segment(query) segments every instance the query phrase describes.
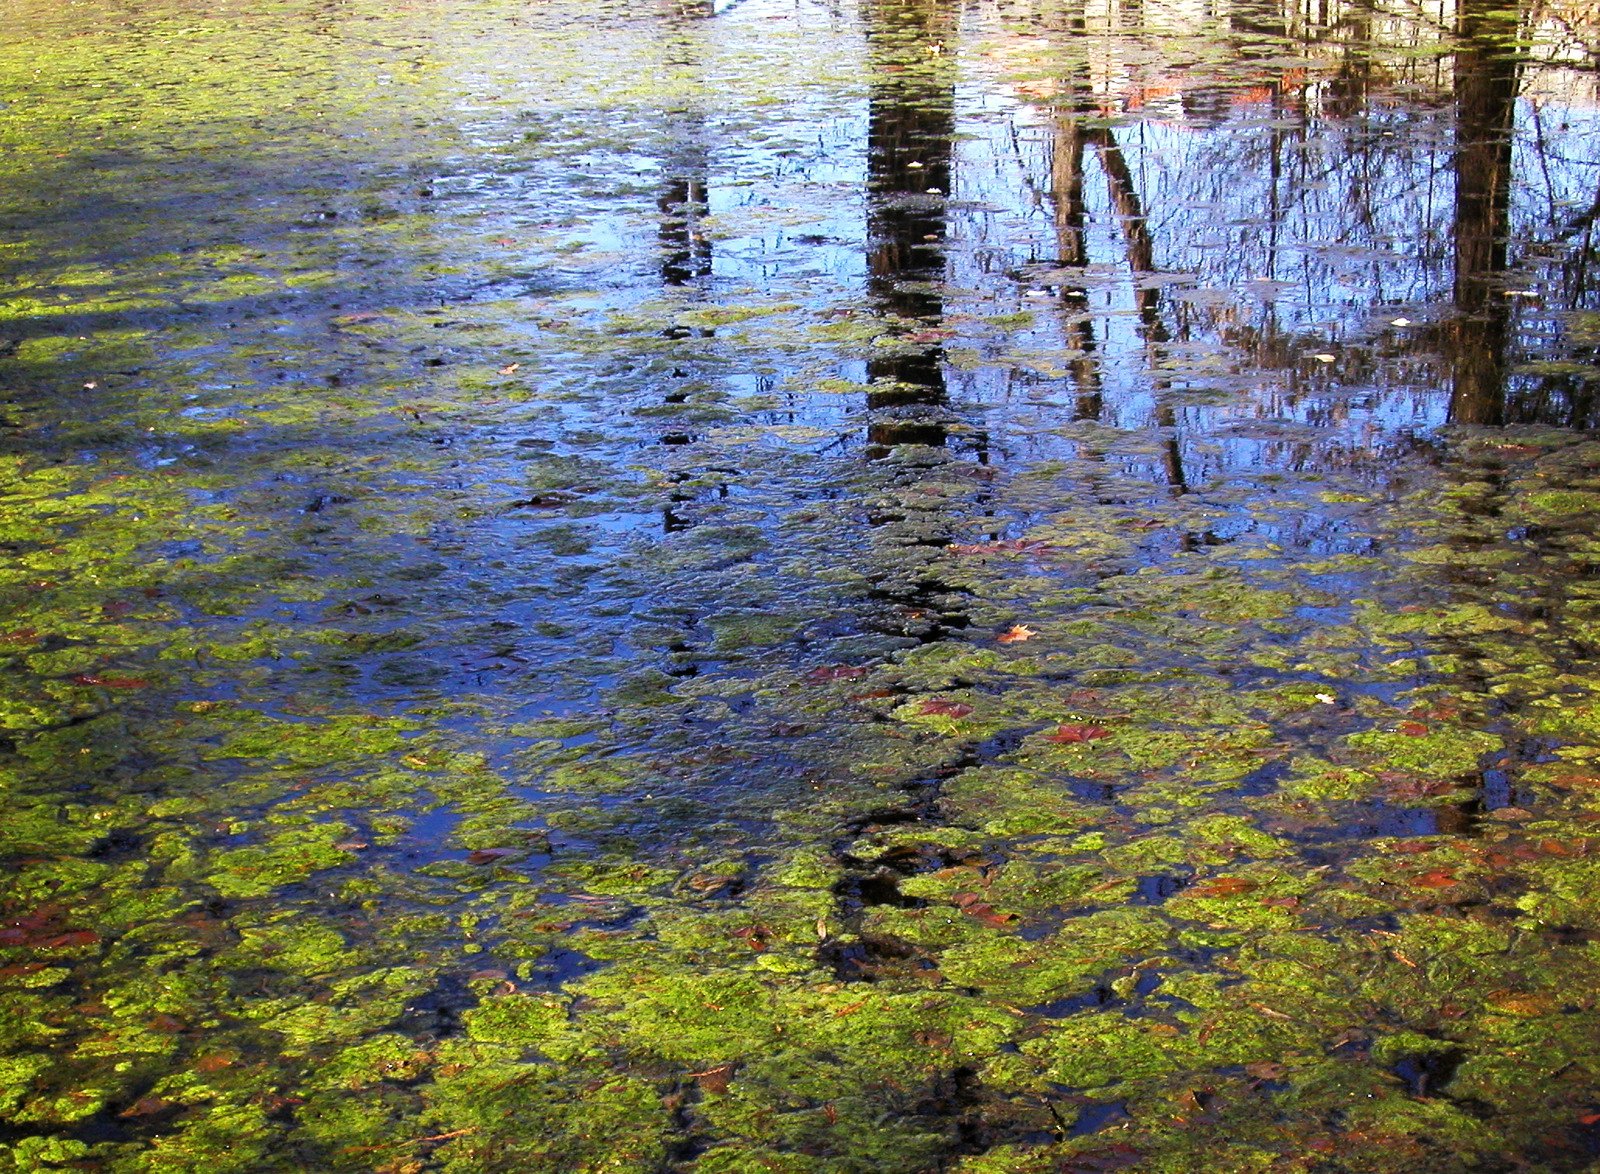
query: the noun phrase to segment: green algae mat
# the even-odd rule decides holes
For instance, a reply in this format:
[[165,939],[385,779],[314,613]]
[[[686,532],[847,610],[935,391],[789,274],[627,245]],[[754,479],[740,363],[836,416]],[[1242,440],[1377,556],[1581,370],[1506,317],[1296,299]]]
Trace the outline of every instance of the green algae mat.
[[10,0],[0,80],[0,1170],[922,1174],[1583,1171],[1600,1164],[1600,620],[1599,104],[1593,11],[1551,3],[1108,5],[907,0],[657,2]]

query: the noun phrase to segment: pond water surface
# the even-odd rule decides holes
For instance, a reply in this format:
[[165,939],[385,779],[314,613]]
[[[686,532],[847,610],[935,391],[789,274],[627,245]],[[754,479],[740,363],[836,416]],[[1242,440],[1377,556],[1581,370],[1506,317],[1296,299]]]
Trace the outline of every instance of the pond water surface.
[[0,782],[0,1160],[24,1171],[1172,1171],[1585,1171],[1600,1156],[1600,499],[1599,26],[1582,6],[1376,3],[736,0],[732,3],[10,0],[0,52]]

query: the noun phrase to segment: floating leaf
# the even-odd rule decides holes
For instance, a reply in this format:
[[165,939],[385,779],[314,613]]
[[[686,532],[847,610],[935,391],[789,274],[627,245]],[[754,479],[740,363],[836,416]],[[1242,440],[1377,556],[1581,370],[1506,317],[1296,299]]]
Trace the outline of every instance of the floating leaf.
[[1416,878],[1415,883],[1421,887],[1435,889],[1450,888],[1460,883],[1457,877],[1446,869],[1433,869]]
[[1053,733],[1045,736],[1046,741],[1061,744],[1073,744],[1086,742],[1111,736],[1111,731],[1101,726],[1082,724],[1063,724]]
[[727,1093],[732,1076],[736,1070],[737,1065],[733,1063],[726,1063],[704,1071],[691,1074],[702,1091],[719,1095]]
[[1048,544],[1037,540],[1014,539],[1009,540],[970,544],[953,544],[946,548],[957,555],[987,555],[1033,553],[1038,553],[1049,549]]
[[854,680],[867,676],[871,670],[865,667],[845,665],[822,666],[809,672],[806,676],[807,680],[815,682],[824,682],[838,680]]
[[998,926],[1008,926],[1019,919],[1016,914],[998,912],[977,893],[961,892],[953,895],[952,900],[963,913],[987,924]]
[[1023,642],[1038,634],[1036,631],[1023,624],[1018,624],[1012,626],[997,637],[998,642],[1005,644]]
[[1213,898],[1235,896],[1255,890],[1258,886],[1257,882],[1244,877],[1234,876],[1220,876],[1192,887],[1187,891],[1188,896]]

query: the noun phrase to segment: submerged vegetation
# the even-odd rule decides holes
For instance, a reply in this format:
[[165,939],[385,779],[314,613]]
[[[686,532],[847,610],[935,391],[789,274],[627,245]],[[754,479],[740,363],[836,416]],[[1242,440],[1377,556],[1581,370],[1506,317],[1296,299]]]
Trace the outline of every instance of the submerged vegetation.
[[0,310],[0,786],[0,1169],[450,1171],[1582,1171],[1600,1157],[1600,442],[1593,439],[1600,305],[1590,285],[1598,142],[1591,27],[1561,8],[1461,6],[1442,24],[1383,7],[1320,12],[1253,4],[1192,19],[1150,10],[866,0],[859,10],[747,0],[721,7],[572,4],[44,4],[26,0],[0,63],[0,215],[9,229]]

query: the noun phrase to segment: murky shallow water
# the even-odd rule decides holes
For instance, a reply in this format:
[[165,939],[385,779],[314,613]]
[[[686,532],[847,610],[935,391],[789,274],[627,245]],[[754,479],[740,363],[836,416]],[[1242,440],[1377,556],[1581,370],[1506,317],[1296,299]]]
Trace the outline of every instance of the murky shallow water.
[[1600,160],[1594,26],[1569,9],[945,5],[366,5],[14,4],[0,61],[5,617],[0,624],[8,876],[0,910],[0,1117],[16,1168],[458,1170],[1585,1170],[1598,1155],[1596,595],[1600,307],[1590,277]]

